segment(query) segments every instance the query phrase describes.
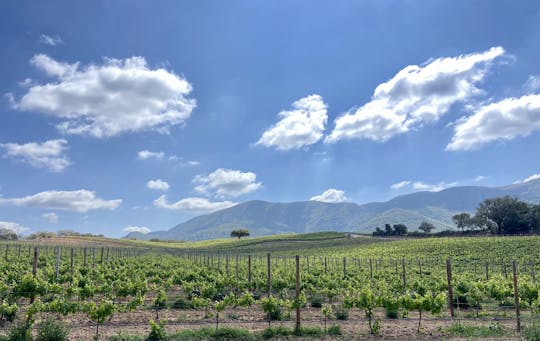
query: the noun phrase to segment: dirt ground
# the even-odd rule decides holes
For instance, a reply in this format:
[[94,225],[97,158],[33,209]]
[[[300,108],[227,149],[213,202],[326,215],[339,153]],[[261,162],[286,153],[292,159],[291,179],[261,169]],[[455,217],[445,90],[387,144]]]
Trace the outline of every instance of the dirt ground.
[[[367,321],[360,310],[354,309],[350,311],[349,320],[343,321],[332,319],[327,322],[328,326],[339,324],[343,333],[342,337],[324,338],[328,340],[362,340],[367,339],[390,340],[460,340],[460,338],[450,337],[445,330],[454,322],[459,320],[446,317],[436,317],[428,316],[423,318],[421,333],[417,333],[418,319],[418,313],[409,313],[408,317],[397,319],[385,319],[382,311],[376,312],[380,319],[380,336],[370,336]],[[120,333],[133,335],[146,336],[150,330],[149,321],[156,318],[156,312],[152,310],[139,310],[128,313],[115,313],[109,321],[99,327],[100,339],[105,340]],[[159,311],[159,319],[166,321],[165,331],[171,333],[186,329],[195,329],[203,327],[215,327],[215,316],[205,318],[205,311],[191,309],[187,310],[167,309]],[[243,328],[253,331],[261,331],[268,327],[264,314],[259,307],[228,309],[220,314],[220,326],[226,326]],[[90,321],[86,315],[79,313],[62,319],[70,328],[70,340],[92,340],[96,332],[96,324]],[[484,318],[480,320],[469,318],[461,318],[461,322],[468,325],[472,324],[486,326],[497,323],[503,327],[506,332],[505,336],[497,339],[504,340],[520,340],[515,331],[515,320],[511,318]],[[302,326],[324,326],[320,309],[313,308],[307,308],[302,311]],[[295,324],[293,319],[286,319],[282,321],[273,321],[271,325],[276,326],[280,325],[292,328]],[[6,325],[4,332],[10,326]]]

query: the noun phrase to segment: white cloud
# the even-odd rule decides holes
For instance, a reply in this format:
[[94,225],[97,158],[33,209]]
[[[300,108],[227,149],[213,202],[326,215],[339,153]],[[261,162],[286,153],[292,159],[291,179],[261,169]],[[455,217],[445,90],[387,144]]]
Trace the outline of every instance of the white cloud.
[[349,199],[345,196],[345,192],[341,190],[333,189],[328,189],[320,195],[315,196],[309,199],[312,201],[317,201],[331,203],[340,203],[348,200]]
[[186,160],[182,157],[174,155],[167,156],[166,152],[158,151],[160,152],[155,152],[147,150],[142,150],[137,153],[137,158],[140,160],[146,160],[150,159],[161,160],[166,160],[173,163],[175,167],[192,167],[201,165],[199,161],[191,160]]
[[181,77],[162,68],[150,70],[144,57],[133,57],[122,60],[118,59],[105,59],[102,64],[93,64],[83,67],[77,63],[71,64],[59,62],[46,55],[40,54],[31,58],[31,64],[56,80],[49,83],[31,86],[20,100],[13,103],[16,109],[46,113],[62,120],[56,127],[63,133],[88,135],[99,138],[115,136],[126,132],[153,131],[167,133],[172,126],[183,124],[190,116],[196,105],[195,100],[187,98],[192,89],[191,84]]
[[70,165],[71,163],[64,153],[67,149],[67,141],[63,139],[59,139],[57,140],[51,140],[41,143],[35,143],[35,142],[23,144],[10,143],[0,144],[0,147],[6,150],[4,157],[13,158],[27,163],[36,168],[44,168],[54,172],[60,172]]
[[429,184],[418,181],[412,184],[413,189],[417,190],[437,192],[450,187],[456,186],[459,183],[455,182],[449,183],[444,182],[440,182],[437,184]]
[[540,179],[540,173],[536,174],[534,174],[525,179],[521,180],[518,180],[514,182],[514,184],[525,183],[534,180]]
[[7,229],[13,231],[13,232],[18,234],[25,231],[29,230],[30,229],[26,227],[13,222],[0,221],[0,229]]
[[63,43],[63,42],[60,36],[56,35],[54,36],[50,36],[45,34],[41,34],[39,39],[40,43],[51,46],[56,46]]
[[49,212],[51,213],[45,213],[41,216],[49,222],[54,224],[58,223],[58,215],[53,212]]
[[411,184],[411,181],[406,180],[399,182],[392,185],[391,184],[391,189],[397,190],[408,186]]
[[367,139],[383,142],[395,136],[421,127],[427,123],[436,121],[447,112],[455,103],[467,101],[470,97],[483,93],[475,85],[484,79],[494,59],[506,53],[502,47],[494,47],[487,51],[454,57],[440,58],[428,61],[423,66],[411,65],[406,67],[400,71],[390,80],[377,86],[372,97],[371,101],[358,108],[353,109],[336,119],[334,129],[324,142],[335,142],[345,139]]
[[151,180],[147,182],[146,187],[150,189],[162,191],[167,191],[170,187],[168,183],[160,179],[156,179],[158,180]]
[[540,75],[530,75],[524,85],[524,89],[529,92],[534,92],[538,90],[540,90]]
[[55,210],[63,210],[84,213],[91,210],[104,209],[114,210],[122,204],[122,199],[110,200],[106,200],[96,197],[95,192],[82,189],[81,190],[71,191],[45,191],[30,196],[18,198],[0,198],[0,204],[5,203],[10,203],[18,206],[31,207]]
[[256,182],[256,174],[252,172],[244,172],[237,170],[225,169],[219,168],[207,176],[197,175],[192,182],[200,184],[194,188],[198,193],[209,195],[214,195],[219,198],[230,197],[235,197],[252,192],[260,188],[261,184]]
[[162,159],[165,157],[165,153],[163,152],[154,152],[147,150],[141,150],[143,151],[139,151],[137,154],[138,159],[142,160],[153,159],[161,160]]
[[147,228],[148,227],[134,226],[129,226],[123,229],[124,232],[138,232],[144,234],[151,232],[151,229]]
[[310,95],[297,101],[292,104],[293,109],[289,111],[283,111],[278,114],[281,118],[281,120],[265,132],[257,143],[269,147],[274,147],[279,150],[284,150],[297,149],[314,144],[322,138],[327,120],[327,106],[324,102],[322,97],[318,95]]
[[482,106],[472,115],[462,119],[456,124],[453,138],[445,149],[455,151],[462,150],[473,150],[478,149],[486,144],[500,140],[510,140],[520,136],[525,137],[536,131],[540,130],[540,94],[535,95],[528,95],[518,98],[507,98],[500,101]]
[[237,203],[228,201],[216,202],[212,202],[205,198],[191,197],[182,199],[174,203],[168,203],[165,195],[161,195],[158,199],[154,200],[154,205],[157,207],[163,208],[171,210],[176,210],[188,212],[199,213],[208,213],[219,210],[231,207]]
[[480,175],[476,177],[475,177],[473,181],[475,182],[479,182],[484,180],[488,178],[487,176]]
[[448,183],[444,182],[440,182],[436,184],[431,184],[425,183],[421,181],[416,181],[414,182],[407,180],[392,184],[391,189],[395,190],[405,188],[411,188],[415,190],[422,191],[428,191],[437,192],[447,188],[452,187],[458,185],[458,182],[454,182]]

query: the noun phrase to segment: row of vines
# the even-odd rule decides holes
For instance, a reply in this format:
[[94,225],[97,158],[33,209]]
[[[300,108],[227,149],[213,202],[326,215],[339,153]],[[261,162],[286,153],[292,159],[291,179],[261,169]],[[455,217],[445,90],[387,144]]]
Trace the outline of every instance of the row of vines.
[[365,330],[378,335],[382,323],[387,319],[410,318],[421,332],[424,318],[466,318],[475,319],[508,318],[517,319],[518,329],[522,318],[531,318],[540,312],[539,286],[536,279],[539,264],[529,259],[512,261],[500,259],[462,262],[458,259],[409,259],[394,257],[365,258],[309,256],[294,257],[267,255],[218,254],[195,252],[151,252],[147,250],[94,248],[38,247],[10,243],[1,245],[3,253],[0,263],[0,326],[5,327],[17,319],[31,322],[48,316],[85,318],[94,323],[98,337],[100,325],[108,323],[113,316],[143,312],[151,313],[154,320],[159,320],[175,311],[186,310],[204,312],[203,320],[213,323],[218,327],[226,311],[259,311],[262,319],[270,325],[274,320],[295,319],[298,327],[303,320],[301,314],[305,309],[315,310],[325,329],[328,320],[342,319],[351,310],[362,312]]

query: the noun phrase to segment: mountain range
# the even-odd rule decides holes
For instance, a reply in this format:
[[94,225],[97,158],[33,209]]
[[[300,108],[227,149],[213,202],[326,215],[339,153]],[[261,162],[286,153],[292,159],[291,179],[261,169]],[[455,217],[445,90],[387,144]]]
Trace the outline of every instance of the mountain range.
[[330,203],[314,201],[307,201],[287,203],[275,203],[257,200],[244,202],[232,207],[196,217],[175,226],[167,231],[156,231],[145,234],[133,231],[123,238],[147,240],[151,239],[176,240],[196,240],[229,237],[232,229],[247,228],[252,236],[258,236],[282,233],[300,233],[326,231],[372,232],[376,227],[382,227],[386,224],[404,223],[411,230],[415,230],[423,220],[435,225],[437,230],[451,229],[455,227],[451,219],[454,214],[462,212],[474,213],[479,203],[485,199],[509,195],[531,203],[540,203],[540,178],[528,182],[499,187],[464,186],[448,188],[437,192],[424,191],[398,196],[386,202],[374,202],[361,205],[349,202],[337,203]]

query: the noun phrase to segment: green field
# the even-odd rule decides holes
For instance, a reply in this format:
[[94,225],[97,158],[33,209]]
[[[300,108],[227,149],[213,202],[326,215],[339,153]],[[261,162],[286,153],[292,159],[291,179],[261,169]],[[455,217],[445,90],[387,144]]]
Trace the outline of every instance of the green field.
[[[58,238],[36,243],[5,243],[0,245],[0,321],[6,335],[18,325],[30,321],[28,327],[35,331],[50,317],[73,326],[70,336],[74,339],[90,339],[97,331],[102,339],[113,339],[120,331],[133,339],[142,339],[150,328],[150,319],[162,321],[169,340],[185,339],[185,328],[200,330],[188,338],[215,339],[213,326],[240,327],[226,333],[241,333],[248,339],[261,339],[267,334],[288,334],[295,323],[295,309],[299,307],[304,332],[322,338],[325,322],[342,333],[331,337],[347,339],[380,335],[391,338],[411,338],[428,333],[439,338],[447,338],[476,335],[506,339],[521,336],[516,331],[515,298],[513,288],[512,261],[516,261],[519,288],[518,295],[522,324],[531,330],[540,308],[539,287],[536,274],[540,271],[540,237],[480,237],[401,239],[376,238],[332,232],[319,233],[238,239],[227,239],[193,242],[148,242],[94,238]],[[296,295],[295,255],[299,255],[299,291]],[[35,275],[33,275],[34,247],[38,249]],[[450,293],[447,260],[453,273]],[[263,330],[268,326],[283,326],[281,330]],[[266,254],[271,252],[269,265]],[[450,306],[455,310],[452,318]]]

